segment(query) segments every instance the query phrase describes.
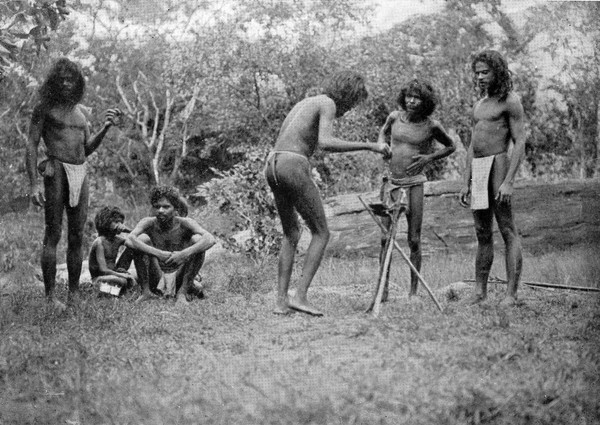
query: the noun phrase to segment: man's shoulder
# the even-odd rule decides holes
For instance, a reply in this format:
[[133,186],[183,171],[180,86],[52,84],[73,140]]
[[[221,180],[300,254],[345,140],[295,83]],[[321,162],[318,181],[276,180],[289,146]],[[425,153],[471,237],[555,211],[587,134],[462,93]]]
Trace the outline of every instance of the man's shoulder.
[[89,121],[91,117],[92,110],[93,109],[80,103],[75,106],[75,110],[82,114],[83,115],[85,119]]
[[141,218],[137,225],[138,226],[145,228],[152,226],[156,221],[156,217],[152,216]]
[[427,121],[429,126],[433,129],[442,129],[444,128],[440,121],[436,119],[429,117],[428,116]]
[[92,243],[90,249],[92,250],[96,248],[97,248],[98,245],[102,244],[104,238],[102,236],[98,236]]
[[393,111],[389,113],[388,118],[390,120],[394,120],[394,121],[400,118],[402,113],[402,111],[398,110],[393,110]]
[[198,224],[198,221],[190,217],[175,217],[175,222],[189,227],[190,225],[194,225]]
[[329,105],[336,106],[333,100],[328,96],[324,94],[319,94],[314,96],[308,97],[300,101],[297,105],[300,105],[305,108],[306,107],[319,108],[323,106],[327,106]]
[[505,101],[508,105],[521,105],[521,99],[519,95],[513,91],[512,91],[508,93],[508,94]]

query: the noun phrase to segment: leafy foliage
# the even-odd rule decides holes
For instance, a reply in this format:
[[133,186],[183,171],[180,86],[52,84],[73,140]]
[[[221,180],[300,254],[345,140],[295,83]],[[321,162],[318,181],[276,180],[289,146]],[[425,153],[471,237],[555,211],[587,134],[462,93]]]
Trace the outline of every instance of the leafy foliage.
[[267,151],[260,148],[245,151],[245,159],[226,171],[212,170],[218,177],[198,186],[194,197],[203,199],[206,203],[206,209],[219,211],[219,213],[236,217],[232,231],[250,229],[249,238],[232,244],[256,260],[262,259],[278,250],[280,243],[280,234],[277,230],[278,218],[270,190],[263,175],[264,161]]
[[66,0],[13,0],[0,2],[0,79],[4,76],[7,67],[18,61],[19,53],[27,41],[32,41],[38,53],[42,48],[47,49],[50,40],[49,32],[57,30],[59,24],[69,13]]
[[[597,40],[597,4],[545,4],[528,15],[529,26],[519,27],[504,13],[499,1],[451,0],[442,13],[414,16],[388,31],[365,37],[356,36],[356,29],[367,25],[371,9],[359,0],[233,1],[221,8],[214,2],[144,1],[150,12],[141,14],[138,0],[68,2],[93,25],[80,25],[75,18],[57,25],[63,17],[60,1],[6,1],[0,7],[12,7],[3,22],[0,40],[7,39],[10,17],[21,16],[41,27],[26,38],[32,41],[45,24],[44,44],[25,43],[17,62],[7,69],[7,77],[0,84],[0,133],[5,149],[0,150],[0,162],[11,165],[2,177],[3,199],[18,197],[26,185],[22,160],[27,126],[39,84],[50,62],[65,54],[81,63],[88,83],[84,103],[92,111],[92,127],[98,129],[104,109],[118,105],[127,114],[118,129],[110,131],[99,150],[89,160],[94,175],[115,181],[119,190],[139,195],[139,187],[162,181],[178,185],[187,193],[215,177],[231,179],[231,167],[239,163],[235,173],[253,169],[252,158],[256,150],[265,151],[274,141],[287,111],[307,94],[315,91],[325,76],[340,69],[355,69],[367,77],[370,95],[366,103],[339,121],[336,132],[347,140],[373,142],[388,113],[397,108],[396,97],[402,84],[412,77],[430,79],[442,101],[434,116],[448,131],[456,133],[466,147],[470,141],[470,111],[474,96],[469,65],[471,54],[484,48],[496,48],[505,54],[514,72],[515,88],[527,111],[527,165],[533,177],[565,176],[594,174],[597,161],[594,127],[597,106],[597,41],[585,55],[574,55],[560,74],[567,77],[542,87],[536,61],[529,49],[541,43],[540,34],[559,32],[560,16],[568,16],[572,34],[584,40]],[[317,153],[313,161],[319,186],[326,195],[374,188],[385,165],[378,156],[367,153],[326,155]],[[455,175],[459,162],[456,154],[427,171],[432,179]],[[558,58],[570,47],[570,38],[562,37],[546,49]],[[540,91],[555,92],[554,101],[540,102]],[[32,32],[19,20],[10,31]]]

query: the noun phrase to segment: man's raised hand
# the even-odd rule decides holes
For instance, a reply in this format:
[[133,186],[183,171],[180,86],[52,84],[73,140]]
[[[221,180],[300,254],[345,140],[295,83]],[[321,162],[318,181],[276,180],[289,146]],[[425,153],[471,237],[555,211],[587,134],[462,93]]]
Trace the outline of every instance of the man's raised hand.
[[120,117],[122,116],[122,112],[120,109],[116,108],[111,108],[106,111],[105,116],[105,127],[109,127],[114,125],[118,125]]

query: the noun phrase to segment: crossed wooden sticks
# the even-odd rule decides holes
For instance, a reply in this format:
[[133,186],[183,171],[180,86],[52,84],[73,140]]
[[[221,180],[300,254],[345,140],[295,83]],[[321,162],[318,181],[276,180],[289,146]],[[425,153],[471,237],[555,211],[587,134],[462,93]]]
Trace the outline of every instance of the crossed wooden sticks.
[[375,293],[372,301],[367,311],[372,313],[375,318],[379,315],[382,297],[385,289],[387,279],[391,265],[391,260],[393,248],[396,248],[407,263],[410,268],[416,275],[440,311],[443,312],[443,308],[419,272],[407,256],[400,247],[395,239],[399,216],[405,211],[406,207],[401,205],[391,210],[391,216],[392,222],[389,230],[387,231],[379,218],[377,218],[371,207],[358,195],[358,198],[373,219],[383,232],[387,232],[387,237],[386,244],[384,248],[384,259],[380,266],[380,273]]

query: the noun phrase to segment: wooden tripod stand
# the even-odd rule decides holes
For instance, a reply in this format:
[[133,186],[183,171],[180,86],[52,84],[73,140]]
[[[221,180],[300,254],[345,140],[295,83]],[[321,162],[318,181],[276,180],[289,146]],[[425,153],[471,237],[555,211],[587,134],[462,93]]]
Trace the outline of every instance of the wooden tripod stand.
[[[421,282],[439,310],[443,312],[443,308],[431,290],[427,283],[405,253],[402,250],[395,239],[397,230],[398,221],[402,213],[406,211],[406,206],[401,203],[395,208],[389,209],[381,204],[373,204],[369,205],[358,195],[360,201],[382,231],[387,233],[387,239],[384,248],[384,259],[380,266],[379,277],[374,296],[370,305],[366,312],[372,313],[374,317],[378,317],[380,310],[381,302],[385,288],[387,279],[391,265],[392,252],[394,248],[398,251]],[[388,231],[377,216],[386,216],[391,216],[392,223]]]

